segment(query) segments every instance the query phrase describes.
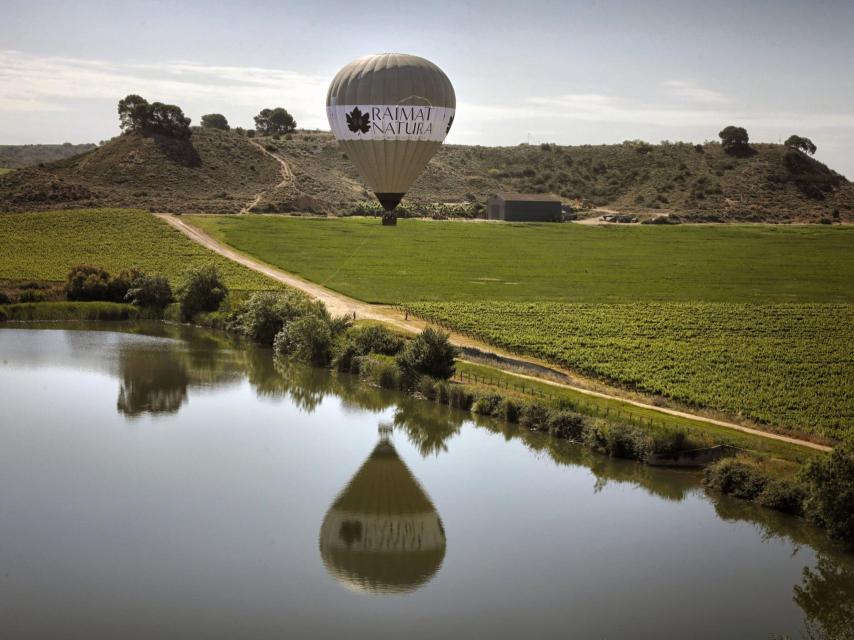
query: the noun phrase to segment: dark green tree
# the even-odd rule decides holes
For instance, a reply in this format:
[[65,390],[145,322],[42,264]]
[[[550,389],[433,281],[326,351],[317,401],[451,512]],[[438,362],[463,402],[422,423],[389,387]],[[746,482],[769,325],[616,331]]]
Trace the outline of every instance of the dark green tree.
[[122,130],[127,133],[141,133],[145,135],[158,134],[179,139],[188,139],[191,135],[190,124],[191,120],[184,115],[180,107],[159,102],[149,103],[139,95],[131,94],[118,102],[118,111]]
[[293,132],[296,128],[296,122],[292,116],[283,107],[279,107],[272,109],[264,108],[254,119],[257,131],[262,134],[267,135],[286,133]]
[[792,134],[785,142],[784,145],[788,147],[800,150],[813,156],[817,149],[816,145],[808,138]]
[[185,275],[184,280],[178,290],[178,298],[181,308],[181,315],[184,320],[191,320],[198,312],[209,312],[217,310],[220,304],[227,294],[227,289],[218,268],[213,264],[210,264],[191,269]]
[[454,361],[458,353],[456,348],[450,343],[449,334],[428,327],[406,345],[403,350],[397,357],[397,363],[408,383],[415,384],[418,374],[425,375],[439,379],[448,379],[453,376],[455,369]]
[[173,292],[167,279],[163,276],[142,274],[133,280],[125,296],[125,301],[140,307],[162,310],[173,300]]
[[718,132],[721,139],[723,148],[729,150],[742,150],[748,148],[749,137],[745,128],[731,125]]
[[191,135],[190,125],[191,119],[184,116],[183,112],[179,106],[156,102],[151,104],[151,122],[150,129],[152,133],[156,133],[178,139],[189,139]]
[[830,454],[810,460],[801,472],[801,478],[807,484],[808,490],[805,511],[809,517],[828,530],[829,536],[854,546],[854,444],[837,445]]
[[204,128],[212,128],[227,131],[231,129],[225,116],[221,114],[213,113],[204,115],[201,118],[201,126]]
[[151,106],[147,100],[136,94],[130,94],[118,102],[118,111],[120,122],[120,127],[125,133],[137,132],[141,132],[149,125]]

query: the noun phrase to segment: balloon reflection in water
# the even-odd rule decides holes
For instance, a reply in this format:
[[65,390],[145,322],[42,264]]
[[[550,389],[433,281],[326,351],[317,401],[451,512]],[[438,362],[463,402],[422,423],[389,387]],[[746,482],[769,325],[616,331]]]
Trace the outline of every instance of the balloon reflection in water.
[[340,583],[354,590],[374,594],[404,593],[414,591],[431,580],[441,565],[445,554],[446,540],[444,528],[435,507],[387,438],[383,436],[368,458],[337,498],[327,513],[320,530],[320,553],[326,568]]

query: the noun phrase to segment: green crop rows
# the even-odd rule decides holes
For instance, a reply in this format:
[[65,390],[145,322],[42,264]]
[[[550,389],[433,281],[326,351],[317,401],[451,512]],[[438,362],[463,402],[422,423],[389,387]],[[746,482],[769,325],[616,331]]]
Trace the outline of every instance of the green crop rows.
[[854,305],[840,304],[755,305],[719,303],[672,303],[596,304],[482,302],[456,302],[448,303],[414,303],[406,306],[413,312],[517,352],[538,356],[587,374],[612,381],[629,388],[670,397],[689,406],[711,407],[732,415],[788,430],[835,439],[850,437],[854,427],[854,351],[852,347]]
[[194,243],[162,221],[143,211],[102,209],[12,214],[0,214],[0,280],[27,280],[62,281],[72,265],[82,263],[95,264],[115,273],[133,266],[164,275],[175,284],[189,267],[213,261],[221,270],[229,287],[238,290],[276,289],[277,285],[266,277],[211,252]]

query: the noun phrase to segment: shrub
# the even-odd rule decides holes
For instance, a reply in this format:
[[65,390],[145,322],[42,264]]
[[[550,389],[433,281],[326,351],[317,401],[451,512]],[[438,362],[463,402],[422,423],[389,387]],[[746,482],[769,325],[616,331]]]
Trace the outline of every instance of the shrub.
[[448,379],[453,376],[455,370],[454,361],[458,350],[450,343],[448,334],[428,327],[406,345],[402,352],[398,354],[397,359],[398,364],[405,379],[411,383],[415,382],[418,374],[426,375],[438,379]]
[[753,500],[765,489],[768,479],[756,466],[737,458],[725,458],[707,467],[704,476],[704,483],[711,488],[736,497],[748,500]]
[[425,398],[429,400],[434,400],[437,396],[436,381],[426,376],[423,375],[418,385],[418,392]]
[[639,460],[645,460],[653,448],[653,441],[649,434],[635,426],[623,424],[613,424],[605,428],[606,451],[609,455],[619,458]]
[[107,300],[109,295],[109,274],[102,268],[92,265],[83,265],[74,266],[66,277],[66,295],[68,300],[90,301],[101,300]]
[[449,385],[448,398],[448,404],[453,407],[467,411],[470,410],[474,401],[474,397],[472,393],[466,390],[465,386],[453,384],[454,385]]
[[39,291],[28,289],[19,293],[17,302],[21,303],[25,303],[42,302],[46,300],[45,294]]
[[4,291],[0,291],[0,304],[8,304],[12,303],[10,298]]
[[338,341],[334,348],[333,359],[333,364],[338,371],[346,373],[359,373],[359,363],[361,354],[355,344],[351,339],[346,338],[343,340]]
[[497,394],[491,393],[477,398],[472,407],[473,412],[480,415],[497,415],[500,406],[503,398]]
[[128,292],[132,285],[132,282],[144,275],[140,269],[134,268],[123,270],[116,276],[110,277],[108,285],[108,300],[116,302],[124,302]]
[[404,339],[384,326],[380,325],[370,325],[353,331],[353,338],[356,346],[359,350],[361,354],[374,353],[386,355],[395,355],[400,352],[404,345]]
[[170,285],[168,281],[165,277],[156,275],[151,276],[147,275],[142,275],[133,280],[125,296],[125,301],[140,307],[161,310],[173,301],[173,293]]
[[578,441],[582,437],[586,421],[584,416],[570,411],[560,410],[551,413],[547,422],[549,434],[555,437],[565,439]]
[[237,331],[253,341],[270,346],[286,324],[302,316],[313,315],[329,321],[328,314],[322,304],[309,300],[298,293],[289,291],[284,293],[266,292],[257,292],[241,303],[239,307],[231,316],[228,323],[229,329]]
[[217,310],[228,292],[218,268],[213,263],[191,269],[185,274],[184,279],[178,290],[178,299],[180,306],[182,319],[186,321],[191,319],[200,312],[209,312]]
[[756,498],[757,503],[764,507],[794,515],[803,515],[804,502],[806,495],[804,488],[798,483],[786,480],[769,480],[760,494]]
[[510,423],[518,423],[521,411],[520,405],[511,399],[505,398],[497,409],[497,417],[501,418]]
[[445,380],[440,380],[435,382],[436,397],[435,398],[436,402],[443,404],[449,404],[450,398],[450,386]]
[[586,425],[582,435],[582,441],[584,445],[594,451],[602,453],[608,453],[608,446],[607,435],[605,431],[604,423],[600,420],[596,420]]
[[806,485],[807,495],[805,503],[805,512],[811,519],[827,529],[830,536],[854,546],[854,444],[838,445],[829,455],[811,460],[802,470],[800,478]]
[[533,430],[544,430],[548,429],[548,423],[550,415],[549,409],[542,405],[534,403],[530,403],[523,407],[519,417],[519,423],[524,427]]
[[365,381],[376,386],[387,389],[399,389],[401,385],[401,378],[400,371],[397,365],[393,360],[379,356],[365,356],[360,361],[360,377]]
[[328,320],[314,315],[304,315],[287,323],[281,331],[276,335],[273,345],[276,354],[280,356],[289,356],[302,362],[316,366],[327,366],[331,360],[333,341],[333,337]]
[[657,431],[653,436],[653,447],[655,452],[660,453],[674,453],[692,448],[697,448],[694,444],[690,442],[685,431],[677,428],[668,428]]

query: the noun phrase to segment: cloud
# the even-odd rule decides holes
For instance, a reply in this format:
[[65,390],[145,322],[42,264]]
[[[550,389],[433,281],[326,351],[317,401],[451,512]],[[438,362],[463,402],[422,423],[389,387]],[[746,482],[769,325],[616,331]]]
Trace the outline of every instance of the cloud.
[[520,132],[528,131],[535,122],[539,126],[549,120],[555,128],[563,121],[644,125],[659,127],[664,131],[687,127],[703,127],[715,132],[726,124],[732,123],[749,127],[753,126],[765,129],[801,130],[807,123],[810,129],[836,128],[854,129],[854,113],[806,113],[790,111],[754,110],[740,110],[723,107],[693,107],[671,102],[650,102],[605,94],[572,93],[553,96],[532,97],[520,103],[506,104],[494,104],[463,103],[458,106],[459,117],[456,123],[463,129],[468,121],[506,121],[522,120]]
[[324,106],[328,79],[284,69],[211,65],[190,61],[171,61],[160,64],[125,63],[58,57],[35,56],[16,51],[2,50],[0,54],[0,111],[59,111],[69,109],[70,100],[117,100],[129,93],[139,93],[150,99],[179,104],[184,101],[221,105],[220,110],[226,111],[228,106],[249,107],[255,110],[265,106],[286,105],[303,127],[326,126]]
[[675,80],[670,80],[662,83],[666,93],[675,98],[694,102],[723,104],[731,102],[730,98],[716,91],[704,88],[690,82]]

